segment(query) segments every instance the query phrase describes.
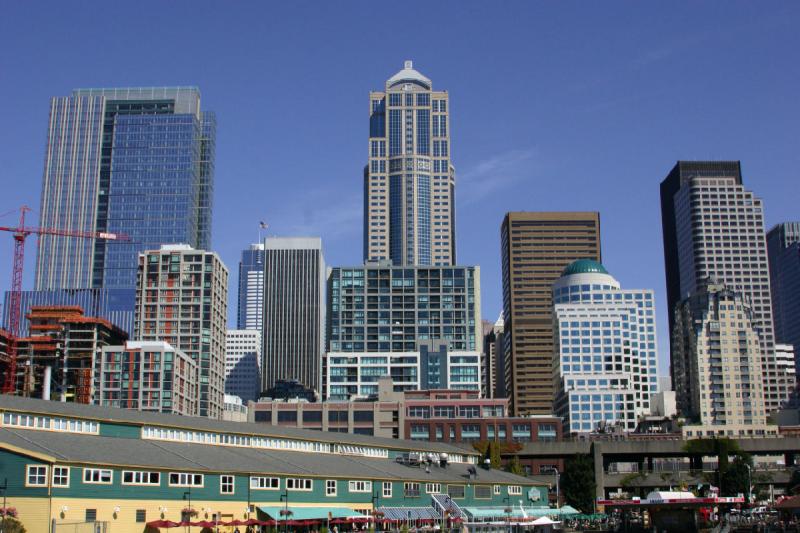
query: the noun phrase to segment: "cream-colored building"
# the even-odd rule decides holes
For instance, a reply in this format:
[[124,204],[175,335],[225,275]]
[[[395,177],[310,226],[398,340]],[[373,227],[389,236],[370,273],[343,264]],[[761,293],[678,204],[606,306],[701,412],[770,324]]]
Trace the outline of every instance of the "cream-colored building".
[[413,68],[413,61],[406,61],[403,69],[387,80],[384,92],[370,92],[370,117],[369,160],[364,172],[364,261],[375,261],[391,259],[395,265],[455,265],[455,207],[454,203],[455,171],[450,158],[449,113],[449,97],[447,91],[433,91],[431,80]]
[[701,281],[700,290],[679,303],[675,310],[673,335],[672,370],[673,384],[676,394],[679,413],[688,420],[682,432],[687,438],[716,436],[759,437],[776,433],[777,428],[768,426],[764,400],[764,382],[759,338],[750,304],[742,295],[711,278]]

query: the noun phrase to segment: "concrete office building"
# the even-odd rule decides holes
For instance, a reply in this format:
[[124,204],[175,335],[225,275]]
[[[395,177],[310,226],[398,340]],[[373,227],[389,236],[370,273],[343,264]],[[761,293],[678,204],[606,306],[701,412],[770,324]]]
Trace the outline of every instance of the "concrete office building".
[[789,344],[775,344],[775,353],[776,363],[779,374],[785,380],[790,383],[792,390],[796,389],[797,383],[796,362],[797,356],[793,345]]
[[650,404],[651,396],[658,392],[654,291],[622,289],[618,281],[612,277],[599,262],[584,259],[571,263],[553,286],[555,350],[553,378],[556,394],[555,413],[564,419],[569,432],[575,434],[596,432],[599,426],[615,426],[625,433],[634,431],[640,418],[651,413]]
[[[788,397],[791,387],[777,367],[775,356],[770,279],[764,225],[763,202],[751,192],[744,189],[740,163],[736,161],[705,161],[695,162],[679,161],[661,184],[662,224],[664,244],[668,304],[670,308],[670,327],[674,327],[675,306],[688,295],[698,292],[702,280],[711,276],[730,289],[740,293],[750,306],[754,328],[759,332],[765,405],[768,412],[776,411]],[[673,355],[677,348],[671,346]]]
[[95,383],[95,404],[105,406],[144,411],[197,416],[199,400],[197,392],[198,382],[197,364],[186,354],[163,341],[129,341],[122,346],[104,346],[96,362],[94,377]]
[[562,270],[575,260],[586,258],[601,262],[600,225],[599,212],[508,212],[505,217],[501,229],[502,281],[503,285],[504,348],[503,355],[505,390],[511,401],[511,409],[515,415],[549,414],[553,412],[554,395],[552,373],[554,346],[552,314],[552,285],[561,276]]
[[496,336],[494,333],[494,324],[488,320],[482,320],[482,337],[481,368],[481,393],[483,397],[490,398],[494,398],[496,360],[495,355]]
[[504,318],[503,320],[502,310],[494,326],[493,330],[494,340],[494,361],[492,394],[494,398],[507,398],[508,396],[505,387],[505,369],[506,361],[504,353]]
[[[61,289],[93,289],[111,291],[110,311],[134,314],[137,254],[164,244],[182,242],[204,250],[210,246],[216,124],[214,114],[201,111],[199,89],[194,87],[75,89],[70,96],[51,98],[40,210],[39,226],[76,231],[120,233],[130,237],[126,241],[44,235],[39,237],[34,288],[57,298]],[[37,303],[51,305],[67,302],[52,300]],[[133,319],[118,321],[126,327]],[[116,322],[118,317],[102,316]]]
[[325,286],[325,269],[321,238],[288,238],[268,237],[265,241],[264,310],[263,329],[268,332],[262,339],[262,390],[270,389],[277,380],[297,380],[306,386],[319,390],[322,371],[322,355],[324,348],[325,306],[324,302]]
[[764,395],[766,385],[762,371],[761,344],[757,327],[758,322],[750,304],[742,293],[732,290],[713,278],[698,281],[699,290],[677,304],[674,312],[672,338],[672,380],[679,414],[688,419],[682,430],[685,437],[735,436],[756,437],[776,433],[776,428],[768,426]]
[[449,97],[447,91],[433,91],[431,80],[414,69],[411,61],[406,61],[403,69],[387,80],[384,92],[370,92],[369,161],[364,170],[364,261],[375,261],[391,259],[395,265],[450,265],[455,263],[455,171],[450,158]]
[[227,330],[225,353],[225,394],[237,396],[244,402],[258,399],[261,385],[261,360],[262,338],[260,331],[245,329]]
[[241,330],[245,329],[256,330],[263,333],[264,295],[264,267],[265,251],[263,243],[250,244],[248,249],[242,251],[241,259],[239,265],[237,324],[237,329]]
[[480,346],[482,342],[480,310],[480,273],[478,267],[404,267],[383,262],[369,263],[359,267],[338,267],[331,269],[328,278],[328,324],[325,385],[326,397],[339,399],[376,394],[378,378],[391,374],[397,390],[440,388],[480,390]]
[[[794,348],[795,357],[800,356],[800,222],[787,222],[775,226],[767,233],[767,246],[769,261],[773,315],[776,341],[785,344],[791,344]],[[800,376],[800,361],[796,361],[797,373]]]
[[228,271],[216,253],[195,249],[186,244],[162,245],[159,250],[149,250],[139,255],[139,260],[135,320],[135,341],[163,341],[188,355],[198,366],[199,416],[221,419],[223,407],[225,352],[225,342],[227,326]]

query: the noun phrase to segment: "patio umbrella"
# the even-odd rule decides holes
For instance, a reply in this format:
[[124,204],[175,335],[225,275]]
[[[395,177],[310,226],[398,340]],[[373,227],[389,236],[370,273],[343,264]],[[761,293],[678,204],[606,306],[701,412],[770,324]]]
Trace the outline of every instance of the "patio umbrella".
[[208,528],[212,528],[216,526],[218,522],[208,521],[198,521],[196,522],[190,522],[190,525],[194,527]]
[[559,523],[559,522],[551,520],[551,519],[546,516],[542,516],[531,523],[532,525],[537,526],[551,525]]
[[230,526],[234,526],[247,525],[245,521],[238,519],[234,519],[234,520],[227,522],[221,523],[220,525]]
[[145,524],[149,527],[156,528],[156,529],[167,528],[180,527],[179,523],[167,520],[155,520],[157,521],[152,521]]

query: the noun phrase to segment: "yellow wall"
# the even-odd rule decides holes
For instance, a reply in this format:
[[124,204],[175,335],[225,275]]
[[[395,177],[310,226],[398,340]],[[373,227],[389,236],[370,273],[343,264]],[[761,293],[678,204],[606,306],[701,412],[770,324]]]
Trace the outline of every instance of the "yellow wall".
[[47,533],[49,530],[49,500],[46,498],[7,497],[7,506],[16,508],[18,512],[18,518],[25,527],[28,533]]

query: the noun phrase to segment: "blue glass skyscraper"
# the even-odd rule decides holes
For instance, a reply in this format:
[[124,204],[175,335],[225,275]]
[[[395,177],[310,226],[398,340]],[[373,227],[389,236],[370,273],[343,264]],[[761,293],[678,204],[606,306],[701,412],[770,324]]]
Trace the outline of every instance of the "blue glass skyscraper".
[[264,293],[264,275],[265,249],[263,243],[257,243],[242,251],[241,260],[239,264],[239,276],[237,322],[237,329],[244,330],[257,330],[263,333]]
[[114,291],[119,309],[133,311],[136,285],[137,254],[141,251],[158,248],[161,244],[184,243],[198,249],[209,249],[210,243],[216,122],[213,113],[200,111],[200,91],[194,87],[157,87],[153,88],[77,89],[69,96],[52,98],[40,209],[40,226],[92,232],[124,233],[131,239],[126,242],[42,236],[39,241],[35,280],[36,291],[68,289],[101,289]]

